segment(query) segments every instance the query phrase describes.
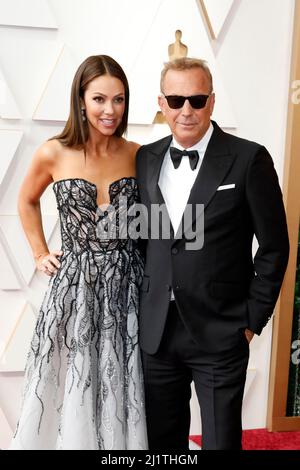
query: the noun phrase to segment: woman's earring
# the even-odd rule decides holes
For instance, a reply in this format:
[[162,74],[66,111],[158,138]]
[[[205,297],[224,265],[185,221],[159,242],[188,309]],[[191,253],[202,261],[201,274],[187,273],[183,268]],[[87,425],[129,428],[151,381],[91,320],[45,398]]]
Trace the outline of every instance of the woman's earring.
[[86,121],[86,117],[85,108],[81,108],[81,114],[83,123],[84,122]]

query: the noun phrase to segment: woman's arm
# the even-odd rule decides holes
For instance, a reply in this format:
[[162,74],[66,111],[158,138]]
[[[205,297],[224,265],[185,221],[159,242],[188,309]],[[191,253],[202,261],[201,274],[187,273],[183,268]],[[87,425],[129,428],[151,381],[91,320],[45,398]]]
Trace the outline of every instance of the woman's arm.
[[22,225],[32,250],[38,270],[42,271],[51,276],[60,265],[56,257],[61,255],[62,251],[49,252],[43,229],[40,202],[40,198],[47,187],[53,180],[52,176],[57,156],[56,144],[53,140],[42,145],[37,151],[34,156],[27,174],[20,189],[18,201],[18,209]]

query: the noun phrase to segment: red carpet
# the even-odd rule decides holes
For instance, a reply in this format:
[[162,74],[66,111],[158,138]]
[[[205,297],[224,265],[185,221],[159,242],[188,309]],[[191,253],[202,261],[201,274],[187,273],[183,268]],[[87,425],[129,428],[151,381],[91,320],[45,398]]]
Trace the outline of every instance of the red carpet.
[[[300,432],[269,432],[265,429],[255,429],[251,430],[247,430],[243,431],[243,437],[242,441],[244,450],[300,450]],[[201,446],[201,436],[190,436],[191,440],[200,446]]]

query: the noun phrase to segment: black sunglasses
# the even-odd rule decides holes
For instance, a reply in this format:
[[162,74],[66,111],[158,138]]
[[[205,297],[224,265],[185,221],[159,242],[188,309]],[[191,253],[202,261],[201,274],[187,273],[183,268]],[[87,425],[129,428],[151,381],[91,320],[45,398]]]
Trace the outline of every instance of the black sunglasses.
[[207,100],[211,95],[204,95],[200,94],[200,95],[187,96],[173,95],[163,96],[166,98],[168,105],[171,109],[177,109],[182,108],[186,100],[188,100],[192,108],[196,109],[200,109],[205,107]]

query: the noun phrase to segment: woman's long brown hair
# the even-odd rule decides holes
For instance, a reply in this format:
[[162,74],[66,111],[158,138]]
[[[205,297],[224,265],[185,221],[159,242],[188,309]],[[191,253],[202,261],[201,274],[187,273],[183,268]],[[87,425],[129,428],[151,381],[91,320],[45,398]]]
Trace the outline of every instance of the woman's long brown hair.
[[89,56],[79,67],[74,77],[71,90],[70,111],[69,117],[63,130],[60,134],[51,138],[50,140],[57,139],[65,146],[78,149],[85,149],[85,145],[88,138],[88,125],[87,120],[83,121],[81,111],[81,100],[83,100],[85,90],[90,82],[95,78],[104,75],[108,75],[117,78],[123,83],[125,92],[125,107],[123,116],[120,124],[114,133],[117,137],[121,137],[127,129],[128,121],[129,99],[129,85],[125,74],[121,66],[112,58],[106,55]]

